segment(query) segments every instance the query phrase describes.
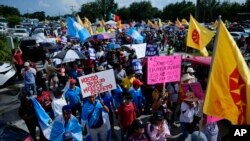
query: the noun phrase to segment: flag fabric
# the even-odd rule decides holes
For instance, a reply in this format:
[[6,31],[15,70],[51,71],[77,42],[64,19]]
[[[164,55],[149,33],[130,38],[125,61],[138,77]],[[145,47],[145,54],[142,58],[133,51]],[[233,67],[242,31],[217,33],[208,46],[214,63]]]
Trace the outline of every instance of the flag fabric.
[[187,39],[187,46],[196,49],[200,50],[201,54],[204,56],[208,56],[208,53],[206,49],[207,44],[210,42],[214,35],[214,32],[211,31],[206,28],[199,23],[190,15],[190,20],[188,32]]
[[207,88],[205,100],[203,110],[203,112],[210,116],[214,116],[219,118],[223,118],[229,120],[233,124],[239,125],[250,124],[250,72],[248,67],[237,45],[223,23],[219,20],[219,30],[217,35],[218,40],[214,47],[215,48],[215,52],[212,65],[210,76]]
[[84,20],[84,27],[87,28],[91,36],[92,34],[93,36],[93,32],[92,25],[88,18],[85,17]]
[[158,21],[156,20],[154,20],[154,26],[152,27],[157,28],[158,28]]
[[162,22],[160,18],[158,20],[159,27],[162,27]]
[[45,111],[44,109],[34,97],[30,97],[31,100],[33,104],[34,110],[35,108],[35,113],[40,127],[42,131],[44,136],[48,139],[50,139],[50,135],[52,127],[52,120],[49,116]]
[[100,25],[104,27],[105,26],[105,22],[103,18],[100,22],[99,20]]
[[110,12],[109,15],[109,19],[115,21],[116,22],[120,20],[120,17]]
[[91,36],[87,29],[83,27],[81,27],[81,25],[75,21],[70,17],[67,18],[68,32],[71,37],[79,37],[82,43]]
[[182,27],[182,25],[178,18],[177,18],[175,22],[175,24],[178,28]]
[[213,25],[214,28],[217,28],[218,24],[218,21],[216,20]]
[[227,20],[225,20],[225,24],[227,28],[229,28],[231,24],[231,22]]
[[181,24],[184,25],[189,25],[189,24],[186,19],[182,19],[182,20]]
[[122,27],[122,21],[121,20],[117,21],[117,24],[116,25],[118,29],[122,29],[123,25]]
[[154,27],[154,24],[149,20],[147,20],[147,25],[152,26],[150,27]]
[[126,32],[127,34],[128,35],[134,39],[137,43],[143,43],[143,39],[144,39],[142,35],[136,30],[133,28],[131,28]]
[[77,16],[77,21],[83,28],[84,26],[84,25],[80,17],[79,16],[78,14]]

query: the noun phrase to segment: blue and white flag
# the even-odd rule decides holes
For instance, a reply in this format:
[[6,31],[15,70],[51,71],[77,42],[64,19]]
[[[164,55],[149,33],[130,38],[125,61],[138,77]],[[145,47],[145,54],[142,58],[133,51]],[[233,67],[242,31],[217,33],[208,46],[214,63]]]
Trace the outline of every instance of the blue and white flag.
[[81,25],[75,21],[70,17],[68,17],[67,20],[68,30],[68,34],[72,37],[79,37],[82,43],[84,43],[87,38],[88,40],[89,36],[90,38],[91,36],[87,29],[83,27],[81,27]]
[[144,38],[143,37],[138,31],[133,28],[131,28],[127,31],[127,35],[128,35],[133,38],[136,42],[137,43],[143,43]]
[[44,136],[48,139],[50,139],[50,136],[52,127],[51,123],[52,125],[52,120],[49,116],[45,111],[38,101],[33,97],[31,97],[32,102],[35,110],[37,119],[39,124]]

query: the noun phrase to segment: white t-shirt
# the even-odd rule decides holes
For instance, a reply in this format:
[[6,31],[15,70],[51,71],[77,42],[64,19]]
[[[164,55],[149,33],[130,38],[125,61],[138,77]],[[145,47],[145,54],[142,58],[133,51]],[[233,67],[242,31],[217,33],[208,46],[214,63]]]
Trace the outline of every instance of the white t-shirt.
[[56,117],[60,115],[62,115],[62,107],[65,105],[67,105],[66,100],[62,97],[60,98],[53,98],[52,104],[52,108],[54,113],[55,118]]
[[184,102],[182,102],[181,105],[181,111],[180,118],[180,122],[191,123],[193,122],[193,118],[195,113],[195,109],[194,107],[190,108],[188,104]]

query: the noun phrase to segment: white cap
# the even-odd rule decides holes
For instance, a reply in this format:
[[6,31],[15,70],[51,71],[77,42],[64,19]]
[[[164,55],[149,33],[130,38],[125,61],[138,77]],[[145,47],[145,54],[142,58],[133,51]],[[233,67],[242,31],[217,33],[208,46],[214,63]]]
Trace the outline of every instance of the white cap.
[[186,72],[190,73],[194,73],[195,72],[193,68],[192,67],[188,67],[186,71]]
[[189,73],[184,74],[181,78],[181,82],[186,81],[193,78]]
[[25,62],[24,65],[25,67],[29,67],[30,66],[29,62]]

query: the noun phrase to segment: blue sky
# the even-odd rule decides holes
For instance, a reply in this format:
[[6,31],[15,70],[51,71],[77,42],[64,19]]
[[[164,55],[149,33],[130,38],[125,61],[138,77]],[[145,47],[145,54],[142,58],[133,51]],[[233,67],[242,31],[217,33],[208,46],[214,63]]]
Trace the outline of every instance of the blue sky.
[[[81,5],[88,2],[95,1],[93,0],[0,0],[0,4],[2,4],[12,6],[18,8],[21,13],[24,14],[22,13],[41,11],[45,11],[46,13],[46,15],[53,15],[51,16],[62,14],[60,15],[66,14],[71,12],[70,7],[70,6],[74,6],[74,9],[78,11]],[[161,9],[167,5],[167,4],[171,3],[180,2],[184,0],[115,0],[115,2],[117,2],[119,7],[121,7],[125,6],[125,7],[134,2],[147,1],[151,1],[151,2],[153,6],[158,8]],[[245,0],[226,0],[231,2],[235,1],[240,2],[245,2]],[[187,1],[191,1],[195,3],[197,1],[195,0],[185,0]],[[222,1],[224,0],[220,0]]]

